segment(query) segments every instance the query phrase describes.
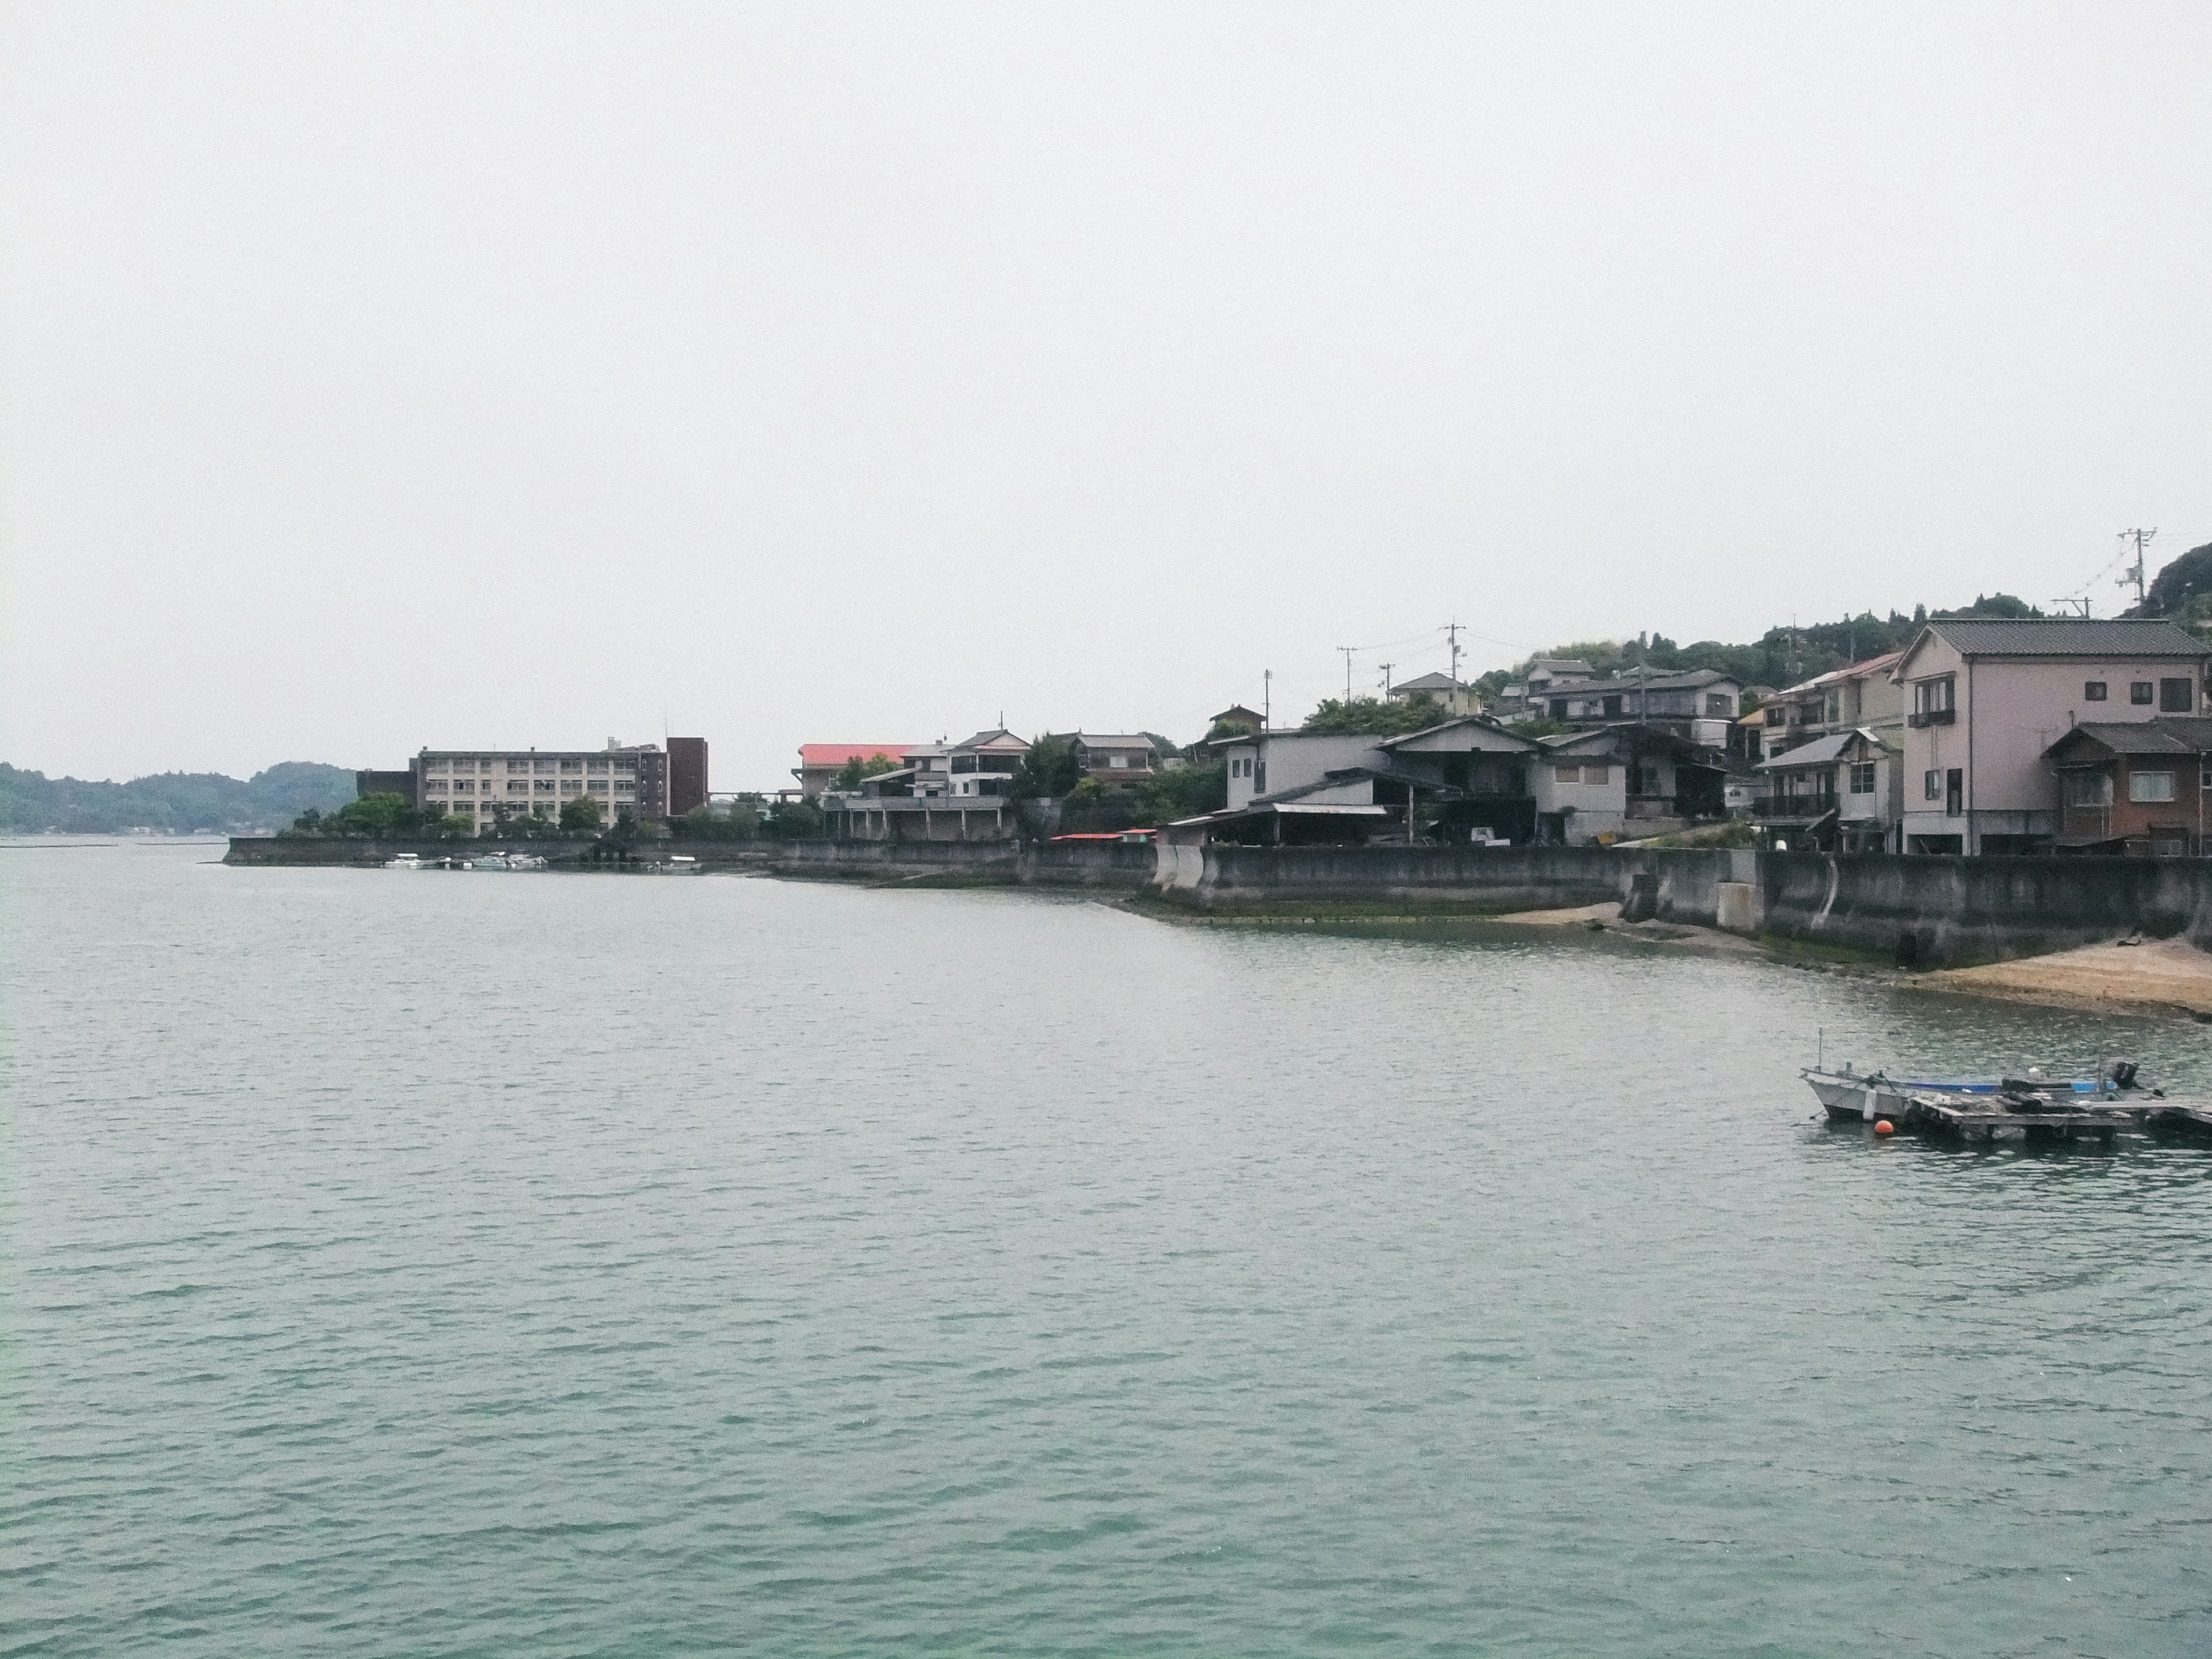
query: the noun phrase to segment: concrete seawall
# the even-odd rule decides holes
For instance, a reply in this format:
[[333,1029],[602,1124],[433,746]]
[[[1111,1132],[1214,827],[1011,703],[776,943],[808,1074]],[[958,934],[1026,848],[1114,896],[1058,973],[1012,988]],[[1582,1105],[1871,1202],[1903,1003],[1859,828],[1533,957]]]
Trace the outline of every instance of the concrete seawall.
[[[1478,915],[1622,901],[1625,915],[1842,949],[1923,969],[1998,961],[2128,936],[2180,937],[2212,950],[2212,861],[2094,858],[1974,858],[1702,850],[1437,847],[1287,848],[1079,844],[667,842],[642,844],[642,858],[693,857],[700,867],[866,883],[1070,887],[1153,896],[1200,914],[1260,916],[1324,910]],[[374,842],[234,838],[226,861],[236,865],[375,866],[404,851],[434,857],[495,848],[490,842]],[[586,864],[591,842],[515,842],[557,863]]]

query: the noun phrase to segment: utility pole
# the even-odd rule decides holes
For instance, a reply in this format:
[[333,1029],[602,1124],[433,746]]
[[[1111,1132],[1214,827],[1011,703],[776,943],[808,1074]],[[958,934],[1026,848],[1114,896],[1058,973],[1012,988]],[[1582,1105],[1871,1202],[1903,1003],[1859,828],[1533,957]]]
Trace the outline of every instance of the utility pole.
[[1263,732],[1272,728],[1271,705],[1272,669],[1263,671]]
[[1456,636],[1461,628],[1455,619],[1447,625],[1447,630],[1450,656],[1450,676],[1456,688],[1459,684],[1457,665],[1461,653]]
[[2138,606],[2147,604],[2147,586],[2145,550],[2147,543],[2158,533],[2156,527],[2148,529],[2134,528],[2119,532],[2119,540],[2134,542],[2135,560],[2132,568],[2122,573],[2117,585],[2126,586],[2131,580],[2137,590]]
[[1395,665],[1386,662],[1381,665],[1382,674],[1381,684],[1386,701],[1389,698],[1391,688],[1391,672]]
[[1339,646],[1335,648],[1345,654],[1346,679],[1345,702],[1348,705],[1352,699],[1352,656],[1358,647]]

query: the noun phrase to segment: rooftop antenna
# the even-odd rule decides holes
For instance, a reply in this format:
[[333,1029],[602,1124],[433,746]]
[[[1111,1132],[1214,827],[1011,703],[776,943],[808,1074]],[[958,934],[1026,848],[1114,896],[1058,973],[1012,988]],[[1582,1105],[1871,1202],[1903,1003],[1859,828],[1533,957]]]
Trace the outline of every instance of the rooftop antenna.
[[2147,587],[2145,558],[2145,544],[2158,533],[2156,527],[2125,529],[2119,533],[2119,540],[2133,542],[2135,556],[2133,566],[2121,574],[2117,585],[2125,587],[2131,580],[2136,588],[2138,606],[2147,604]]

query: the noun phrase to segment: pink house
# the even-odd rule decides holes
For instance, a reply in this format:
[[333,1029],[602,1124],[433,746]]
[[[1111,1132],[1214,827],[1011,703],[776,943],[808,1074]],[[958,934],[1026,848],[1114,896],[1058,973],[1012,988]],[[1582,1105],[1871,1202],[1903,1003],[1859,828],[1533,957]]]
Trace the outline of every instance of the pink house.
[[1902,654],[1891,677],[1902,689],[1905,714],[1902,761],[1904,851],[1929,854],[2017,854],[2052,851],[2063,833],[2057,771],[2045,752],[2076,724],[2124,722],[2203,712],[2209,647],[2166,620],[1977,619],[1929,622]]

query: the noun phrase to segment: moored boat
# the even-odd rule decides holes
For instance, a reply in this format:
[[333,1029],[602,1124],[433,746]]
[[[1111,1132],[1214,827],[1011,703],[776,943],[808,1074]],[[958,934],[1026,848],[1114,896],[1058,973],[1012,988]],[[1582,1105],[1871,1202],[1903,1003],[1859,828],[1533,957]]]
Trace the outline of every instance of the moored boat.
[[1838,1067],[1814,1066],[1802,1072],[1831,1120],[1863,1121],[1904,1119],[1915,1096],[1984,1097],[2029,1093],[2085,1105],[2141,1090],[2136,1062],[2120,1060],[2108,1062],[2094,1079],[2045,1080],[2039,1068],[2030,1068],[2025,1079],[1957,1078],[1893,1076],[1881,1070],[1862,1073],[1848,1063]]

